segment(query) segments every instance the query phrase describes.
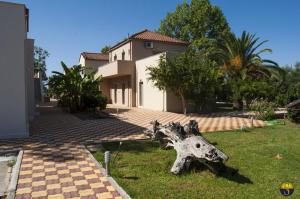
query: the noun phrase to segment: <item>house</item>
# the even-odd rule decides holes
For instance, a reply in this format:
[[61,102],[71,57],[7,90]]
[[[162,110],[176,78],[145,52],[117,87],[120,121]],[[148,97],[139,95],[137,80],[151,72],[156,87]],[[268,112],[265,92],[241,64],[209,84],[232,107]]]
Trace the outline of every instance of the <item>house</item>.
[[0,77],[0,90],[1,94],[0,105],[0,138],[6,138],[27,137],[29,134],[29,121],[35,116],[34,83],[34,63],[33,59],[34,41],[35,40],[27,38],[27,33],[29,30],[29,9],[27,9],[25,5],[0,1],[0,66],[1,70]]
[[[186,42],[176,39],[154,32],[147,30],[142,31],[134,34],[110,48],[109,53],[109,60],[108,64],[98,65],[96,76],[103,76],[103,81],[100,86],[102,93],[109,99],[109,103],[120,106],[129,107],[136,107],[162,111],[181,112],[182,108],[180,99],[170,91],[161,91],[156,88],[151,81],[146,80],[149,76],[147,71],[147,67],[157,67],[161,56],[169,56],[173,54],[177,54],[185,51],[187,46]],[[90,66],[86,64],[85,66]]]
[[87,69],[83,72],[87,74],[90,73],[92,71],[97,71],[99,66],[101,66],[107,64],[109,61],[109,56],[108,54],[98,53],[82,52],[79,59],[79,63],[83,66],[87,67]]

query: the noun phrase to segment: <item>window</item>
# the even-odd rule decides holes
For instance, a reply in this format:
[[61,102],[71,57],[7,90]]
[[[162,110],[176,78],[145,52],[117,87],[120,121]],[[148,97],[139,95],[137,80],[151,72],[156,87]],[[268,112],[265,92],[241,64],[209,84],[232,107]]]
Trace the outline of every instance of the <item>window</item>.
[[153,48],[153,42],[149,41],[145,41],[144,46],[145,44],[145,48]]
[[123,83],[122,86],[122,104],[125,104],[125,83]]
[[116,105],[117,103],[117,84],[115,84],[114,87],[114,101]]
[[115,53],[114,57],[114,61],[118,60],[117,59],[117,55]]
[[125,53],[123,49],[122,56],[122,60],[125,60]]
[[139,83],[139,105],[142,106],[143,106],[143,83],[141,80]]

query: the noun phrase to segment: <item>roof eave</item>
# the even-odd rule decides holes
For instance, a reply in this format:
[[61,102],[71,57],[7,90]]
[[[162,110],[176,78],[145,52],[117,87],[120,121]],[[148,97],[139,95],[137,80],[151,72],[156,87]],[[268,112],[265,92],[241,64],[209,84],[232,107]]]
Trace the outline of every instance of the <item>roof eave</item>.
[[118,43],[109,49],[109,52],[111,52],[117,48],[131,41],[132,39],[133,38],[128,38]]

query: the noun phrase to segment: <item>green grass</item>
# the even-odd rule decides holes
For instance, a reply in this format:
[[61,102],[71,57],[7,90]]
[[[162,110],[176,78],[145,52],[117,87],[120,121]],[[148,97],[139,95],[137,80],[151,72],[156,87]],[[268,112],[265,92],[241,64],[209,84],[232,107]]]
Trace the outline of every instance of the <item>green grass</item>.
[[[284,125],[279,125],[263,128],[252,129],[248,132],[235,131],[227,132],[207,133],[204,135],[208,140],[226,153],[230,158],[226,165],[230,168],[239,169],[239,173],[233,176],[228,172],[218,177],[214,176],[210,171],[204,168],[201,170],[193,170],[178,176],[172,175],[169,171],[176,157],[176,152],[173,150],[161,150],[157,142],[145,141],[141,142],[133,141],[124,142],[121,147],[121,150],[115,162],[111,164],[112,175],[117,182],[134,198],[163,198],[224,198],[228,199],[239,198],[286,198],[282,196],[279,191],[280,184],[287,181],[293,183],[295,190],[294,194],[288,198],[300,198],[300,125],[290,124]],[[119,143],[105,143],[103,149],[112,151],[114,159]],[[103,163],[103,151],[99,151],[93,154],[99,162]],[[279,153],[283,155],[283,159],[278,161],[275,157]]]

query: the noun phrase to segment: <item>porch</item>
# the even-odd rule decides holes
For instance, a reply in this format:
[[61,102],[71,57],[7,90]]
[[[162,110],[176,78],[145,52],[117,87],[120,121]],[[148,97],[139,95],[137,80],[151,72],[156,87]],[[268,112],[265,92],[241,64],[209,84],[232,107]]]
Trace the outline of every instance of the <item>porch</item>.
[[120,60],[115,61],[99,67],[95,77],[102,76],[103,80],[100,86],[100,89],[103,95],[108,98],[108,103],[121,106],[128,107],[134,107],[136,106],[135,71],[135,61]]

